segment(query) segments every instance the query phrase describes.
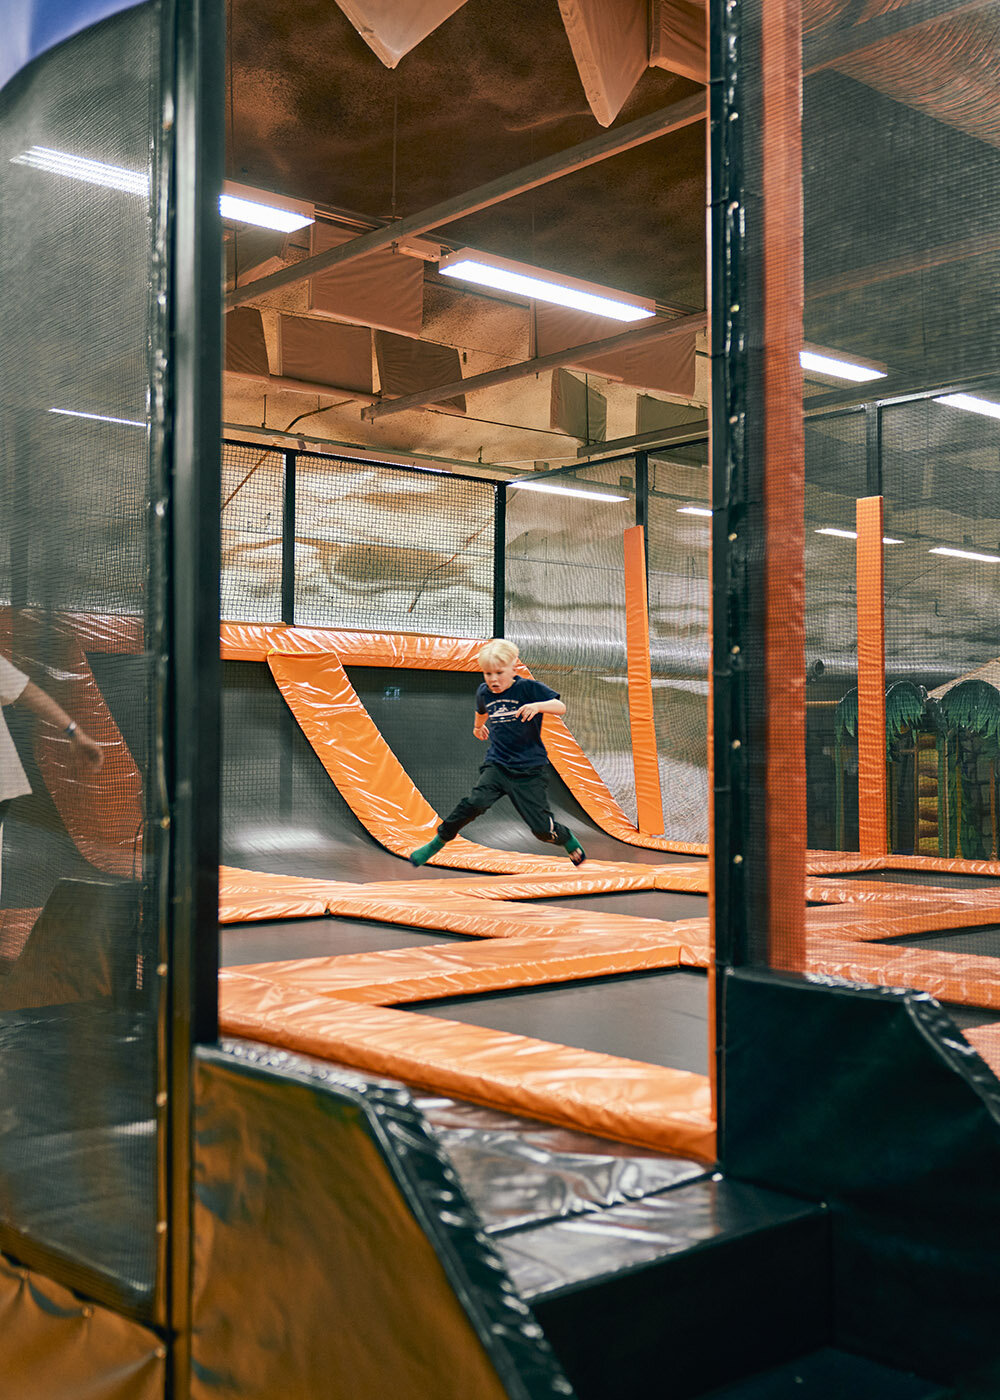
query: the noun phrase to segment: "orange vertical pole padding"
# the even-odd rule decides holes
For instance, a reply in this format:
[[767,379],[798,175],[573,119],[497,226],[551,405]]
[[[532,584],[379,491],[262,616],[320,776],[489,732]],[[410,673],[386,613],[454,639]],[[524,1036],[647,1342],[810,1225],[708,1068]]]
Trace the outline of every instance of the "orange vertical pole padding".
[[663,834],[664,824],[656,735],[654,725],[644,535],[642,526],[637,525],[624,530],[624,577],[625,581],[628,702],[637,807],[637,826],[643,835]]
[[887,816],[883,536],[883,497],[860,498],[856,504],[857,544],[856,572],[857,582],[858,728],[858,789],[860,852],[861,856],[879,856],[887,852]]
[[763,110],[762,168],[763,344],[764,659],[766,721],[765,796],[768,956],[771,967],[799,971],[805,964],[805,858],[806,848],[804,562],[804,433],[800,355],[803,336],[802,64],[801,0],[770,0],[760,7]]

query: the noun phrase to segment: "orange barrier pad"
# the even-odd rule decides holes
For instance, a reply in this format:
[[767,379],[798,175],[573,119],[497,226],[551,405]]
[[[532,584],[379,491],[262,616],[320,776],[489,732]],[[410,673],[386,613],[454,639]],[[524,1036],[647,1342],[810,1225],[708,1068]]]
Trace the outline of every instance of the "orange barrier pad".
[[908,948],[882,946],[878,947],[823,936],[818,939],[807,934],[806,971],[811,974],[835,977],[876,986],[887,986],[924,991],[943,1001],[965,1005],[1000,1008],[1000,961],[991,957]]
[[377,1005],[388,1005],[639,971],[679,967],[680,947],[665,934],[605,934],[596,945],[589,934],[516,938],[463,945],[448,944],[274,962],[224,970],[220,974],[220,988],[231,976],[252,977],[264,991],[265,985],[294,989],[303,994]]
[[[479,642],[469,639],[400,634],[358,632],[319,628],[292,628],[252,624],[224,623],[221,627],[221,653],[223,659],[264,661],[273,653],[296,655],[332,654],[345,664],[477,673]],[[562,720],[548,715],[544,721],[544,737],[552,764],[585,811],[606,833],[630,845],[687,854],[707,854],[706,844],[679,842],[641,834],[628,820]],[[521,664],[518,671],[529,677],[529,670]]]
[[220,1023],[223,1033],[246,1037],[397,1078],[417,1087],[642,1147],[691,1156],[711,1164],[715,1159],[715,1136],[707,1077],[422,1015],[310,996],[270,985],[263,992],[253,978],[232,975],[221,990]]
[[585,934],[593,945],[611,935],[634,937],[667,935],[679,947],[683,966],[706,967],[710,955],[708,918],[670,922],[569,907],[540,906],[484,897],[479,882],[424,881],[398,885],[391,883],[363,885],[305,880],[297,877],[267,876],[224,869],[220,899],[220,923],[275,917],[274,908],[300,910],[287,917],[309,917],[325,913],[487,938],[519,938],[529,934],[550,937]]
[[862,872],[887,872],[897,870],[911,870],[929,873],[951,873],[978,876],[1000,876],[1000,861],[988,861],[926,856],[914,856],[890,854],[867,858],[854,853],[812,851],[807,854],[807,874],[816,875]]

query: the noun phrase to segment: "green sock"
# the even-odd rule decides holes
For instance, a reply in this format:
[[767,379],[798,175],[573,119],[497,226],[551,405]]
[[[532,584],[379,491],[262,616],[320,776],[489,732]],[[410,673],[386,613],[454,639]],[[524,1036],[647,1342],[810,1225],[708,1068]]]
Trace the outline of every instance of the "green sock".
[[420,866],[424,864],[446,844],[439,836],[435,836],[427,843],[410,854],[409,860],[413,866]]
[[564,845],[564,846],[574,864],[579,865],[585,858],[585,853],[581,844],[571,833]]

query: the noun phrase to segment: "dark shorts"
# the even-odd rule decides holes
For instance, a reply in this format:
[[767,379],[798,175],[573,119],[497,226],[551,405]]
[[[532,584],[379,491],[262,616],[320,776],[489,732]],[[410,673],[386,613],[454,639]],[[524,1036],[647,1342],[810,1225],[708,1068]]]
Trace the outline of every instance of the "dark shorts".
[[537,838],[548,843],[565,845],[571,834],[567,828],[556,821],[549,807],[547,787],[548,765],[520,772],[492,764],[485,764],[481,767],[479,780],[470,794],[459,803],[438,828],[438,835],[445,840],[450,840],[466,825],[504,796],[508,796],[518,813]]

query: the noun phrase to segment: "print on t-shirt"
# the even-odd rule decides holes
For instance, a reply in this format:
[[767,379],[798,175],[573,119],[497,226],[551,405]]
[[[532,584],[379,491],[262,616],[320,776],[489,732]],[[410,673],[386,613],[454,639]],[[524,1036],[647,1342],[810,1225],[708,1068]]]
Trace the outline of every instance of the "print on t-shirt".
[[525,704],[559,698],[557,692],[537,681],[516,677],[510,686],[500,694],[493,694],[484,682],[477,690],[477,712],[488,715],[489,741],[484,762],[516,771],[525,771],[540,768],[548,762],[547,755],[541,736],[542,714],[524,722],[518,716],[519,709]]

